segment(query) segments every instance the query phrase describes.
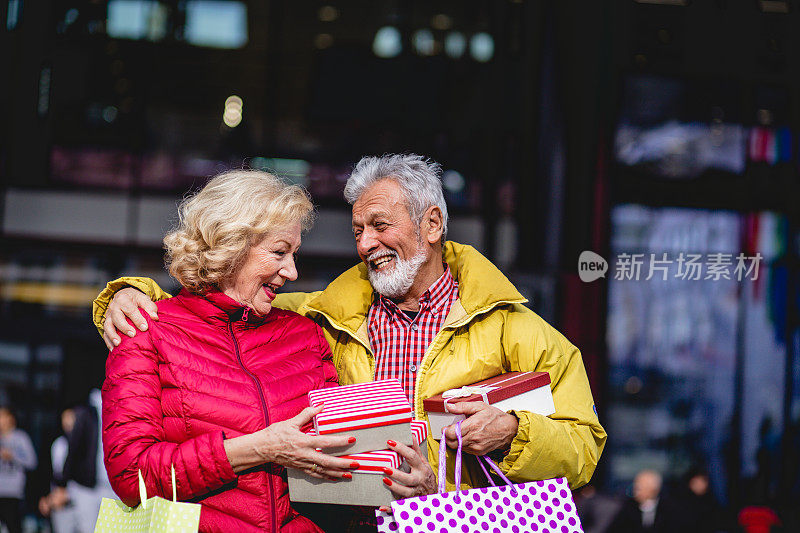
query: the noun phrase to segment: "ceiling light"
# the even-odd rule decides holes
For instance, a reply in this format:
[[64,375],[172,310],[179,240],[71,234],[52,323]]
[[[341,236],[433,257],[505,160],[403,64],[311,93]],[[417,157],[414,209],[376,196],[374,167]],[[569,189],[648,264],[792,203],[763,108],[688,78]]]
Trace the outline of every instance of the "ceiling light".
[[429,56],[434,54],[435,48],[435,42],[432,31],[428,29],[420,29],[413,33],[412,39],[413,47],[418,54],[424,56]]
[[402,50],[402,41],[400,32],[395,26],[384,26],[377,31],[373,43],[373,51],[376,56],[383,58],[392,58],[398,56]]
[[466,38],[461,32],[454,31],[447,34],[444,41],[444,48],[447,55],[452,58],[457,59],[463,56],[466,50],[467,43]]
[[487,62],[491,60],[494,54],[494,41],[491,35],[483,31],[472,36],[470,40],[470,54],[477,62]]

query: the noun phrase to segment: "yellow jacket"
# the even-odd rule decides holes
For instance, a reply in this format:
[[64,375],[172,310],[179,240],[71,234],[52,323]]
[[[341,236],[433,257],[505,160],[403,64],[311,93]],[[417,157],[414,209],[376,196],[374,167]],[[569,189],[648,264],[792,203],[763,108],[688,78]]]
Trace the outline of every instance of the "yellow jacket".
[[[518,432],[500,466],[512,481],[520,482],[566,476],[573,489],[590,481],[605,443],[606,433],[598,421],[580,351],[562,335],[524,305],[525,299],[495,266],[471,246],[448,242],[444,249],[444,257],[459,285],[459,298],[453,305],[441,330],[430,344],[419,367],[413,405],[416,418],[427,418],[421,404],[425,398],[508,371],[545,371],[549,373],[556,412],[548,417],[527,412],[514,412],[519,420]],[[341,385],[374,380],[375,361],[368,338],[366,316],[374,296],[364,265],[360,263],[336,278],[323,292],[279,294],[274,303],[278,307],[294,310],[313,319],[322,327],[330,345]],[[114,292],[126,286],[138,287],[154,299],[169,297],[152,280],[140,278],[121,278],[110,283],[94,302],[94,320],[101,332],[105,310]],[[476,461],[464,461],[463,485],[472,487],[486,485]],[[438,462],[438,442],[428,437],[428,460],[436,472]],[[453,451],[449,450],[447,490],[454,490],[452,466],[454,459]]]

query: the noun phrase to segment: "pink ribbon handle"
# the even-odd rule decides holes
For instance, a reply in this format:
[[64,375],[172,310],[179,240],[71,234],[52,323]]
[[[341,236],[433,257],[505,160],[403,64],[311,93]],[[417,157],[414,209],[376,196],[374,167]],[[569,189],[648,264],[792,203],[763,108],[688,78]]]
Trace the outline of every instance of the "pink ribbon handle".
[[[446,465],[447,461],[446,452],[447,447],[445,437],[446,427],[442,429],[441,441],[439,441],[438,490],[440,494],[446,493]],[[458,444],[454,469],[455,482],[456,490],[460,490],[461,486],[462,462],[462,448],[461,421],[456,423],[456,433]]]
[[492,469],[501,479],[505,481],[506,485],[510,487],[512,493],[516,496],[517,491],[512,482],[506,477],[498,466],[486,455],[478,456],[478,463],[491,485],[495,487],[497,486],[489,473],[484,466],[484,462],[489,465]]
[[[446,426],[442,431],[441,439],[439,443],[438,490],[440,494],[446,493],[446,449],[447,447],[445,438]],[[484,463],[488,464],[493,471],[509,486],[512,492],[516,495],[516,489],[511,481],[507,478],[496,464],[486,455],[477,456],[478,463],[490,484],[495,487],[497,486],[492,477],[484,465]],[[456,423],[455,428],[458,444],[454,469],[455,484],[456,490],[461,490],[462,466],[462,446],[461,421]]]

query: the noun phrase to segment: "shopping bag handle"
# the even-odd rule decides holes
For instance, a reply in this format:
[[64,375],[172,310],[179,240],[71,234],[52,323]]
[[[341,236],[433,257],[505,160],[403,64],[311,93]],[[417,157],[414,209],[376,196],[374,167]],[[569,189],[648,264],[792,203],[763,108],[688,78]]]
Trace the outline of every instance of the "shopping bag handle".
[[486,469],[483,463],[485,463],[504,481],[506,485],[510,487],[512,493],[516,496],[516,489],[513,484],[501,470],[498,465],[486,455],[478,456],[478,463],[491,485],[495,487],[497,486],[492,477]]
[[[147,492],[146,487],[141,470],[139,468],[138,473],[139,490],[140,500],[143,509],[147,509]],[[172,483],[173,503],[177,502],[176,491],[176,478],[175,474],[174,465],[171,465],[171,479]]]
[[[439,441],[438,490],[440,494],[446,493],[446,449],[447,447],[445,437],[446,427],[442,429],[441,441]],[[454,468],[455,484],[457,490],[460,490],[461,484],[462,441],[461,428],[461,421],[456,422],[456,434],[458,442],[458,446],[456,452],[456,459]]]
[[[491,485],[495,487],[497,486],[492,477],[484,465],[484,463],[488,464],[493,471],[511,488],[512,493],[516,493],[516,489],[511,481],[507,478],[496,464],[486,455],[476,456],[480,467]],[[441,495],[446,492],[445,484],[446,480],[446,447],[445,432],[446,428],[443,427],[441,439],[439,442],[439,475],[438,490]],[[455,426],[455,430],[458,443],[454,468],[454,473],[456,490],[461,490],[462,458],[462,446],[461,421],[458,421]]]

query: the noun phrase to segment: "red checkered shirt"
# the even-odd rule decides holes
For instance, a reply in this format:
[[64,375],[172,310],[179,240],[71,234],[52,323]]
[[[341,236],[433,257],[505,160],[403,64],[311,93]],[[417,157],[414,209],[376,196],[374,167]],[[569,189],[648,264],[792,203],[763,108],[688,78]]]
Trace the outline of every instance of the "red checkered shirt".
[[368,328],[370,344],[376,359],[375,380],[396,379],[400,381],[412,405],[417,372],[425,352],[435,336],[440,330],[454,301],[458,298],[458,284],[453,277],[449,268],[446,264],[444,273],[422,296],[419,302],[420,308],[418,314],[413,320],[408,316],[391,300],[378,294],[368,312]]

